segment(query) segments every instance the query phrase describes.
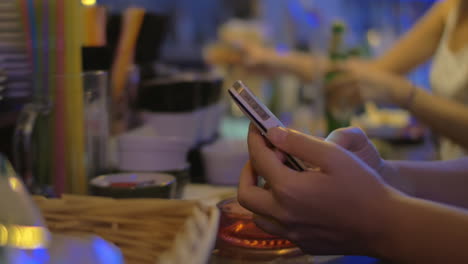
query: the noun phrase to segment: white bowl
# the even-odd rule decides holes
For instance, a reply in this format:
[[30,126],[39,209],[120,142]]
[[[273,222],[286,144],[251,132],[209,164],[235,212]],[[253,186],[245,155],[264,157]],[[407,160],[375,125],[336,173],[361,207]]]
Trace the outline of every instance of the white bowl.
[[208,183],[220,185],[235,185],[238,183],[240,174],[242,169],[248,160],[249,158],[246,140],[221,140],[202,148],[202,155],[205,174]]
[[119,161],[118,165],[118,169],[124,171],[166,171],[173,170],[184,167],[187,162],[187,153],[185,152],[176,151],[146,152],[142,151],[138,152],[134,151],[119,151],[118,154]]
[[151,112],[141,112],[141,118],[144,124],[153,127],[158,135],[162,136],[171,137],[175,137],[188,140],[192,143],[192,146],[199,142],[200,138],[201,120],[202,116],[200,111],[192,111],[194,112],[172,113],[165,113],[161,112],[157,113]]
[[178,169],[187,165],[187,155],[192,145],[190,140],[181,138],[160,136],[155,134],[154,129],[150,127],[143,127],[117,137],[117,150],[118,162],[117,166],[120,170],[127,171],[164,171]]
[[171,136],[166,136],[158,135],[152,127],[142,127],[121,135],[119,135],[117,141],[118,149],[121,151],[151,151],[172,150],[176,150],[188,152],[191,146],[192,142],[188,139]]

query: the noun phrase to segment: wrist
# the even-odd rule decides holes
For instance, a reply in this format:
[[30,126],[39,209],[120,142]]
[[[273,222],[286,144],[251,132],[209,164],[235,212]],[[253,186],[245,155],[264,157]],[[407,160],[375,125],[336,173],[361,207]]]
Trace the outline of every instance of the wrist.
[[413,188],[409,180],[400,173],[398,166],[395,162],[391,161],[388,161],[384,160],[383,165],[379,171],[379,173],[381,176],[385,183],[398,190],[399,191],[412,196],[414,192]]
[[371,249],[375,257],[387,261],[399,261],[401,249],[404,243],[405,235],[401,234],[407,234],[409,230],[406,230],[406,225],[405,221],[408,219],[407,213],[411,211],[413,198],[409,197],[397,192],[393,192],[390,196],[386,203],[382,205],[383,212],[385,211],[384,218],[381,223],[381,233],[377,240],[372,242]]
[[393,103],[405,109],[409,109],[411,106],[414,100],[418,87],[409,81],[405,79],[395,85],[392,91],[390,96]]
[[285,72],[294,74],[299,77],[303,80],[308,81],[314,80],[315,78],[319,76],[319,69],[321,65],[320,61],[314,57],[308,54],[302,52],[290,51],[283,50],[277,52],[269,58],[269,63],[275,67],[279,72]]
[[289,70],[289,63],[291,55],[291,52],[286,50],[280,50],[272,48],[270,48],[262,55],[262,59],[261,64],[268,65],[269,68],[276,72],[284,72]]

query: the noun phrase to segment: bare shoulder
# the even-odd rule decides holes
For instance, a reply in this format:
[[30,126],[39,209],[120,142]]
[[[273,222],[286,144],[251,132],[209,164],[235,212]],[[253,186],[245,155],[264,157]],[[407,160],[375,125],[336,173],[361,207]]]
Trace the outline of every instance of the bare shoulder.
[[459,5],[461,0],[442,0],[444,1],[440,1],[435,4],[434,8],[436,8],[438,13],[441,15],[444,20],[446,20],[449,15],[452,11],[454,9]]

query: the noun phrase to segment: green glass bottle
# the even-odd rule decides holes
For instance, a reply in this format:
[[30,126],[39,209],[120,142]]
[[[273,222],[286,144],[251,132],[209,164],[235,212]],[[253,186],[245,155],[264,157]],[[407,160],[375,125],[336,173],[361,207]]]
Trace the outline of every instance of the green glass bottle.
[[[344,22],[335,22],[332,26],[332,33],[328,51],[331,64],[333,67],[333,64],[339,64],[347,59],[347,53],[343,51],[342,47],[343,45],[343,39],[346,29]],[[339,128],[349,126],[350,124],[349,116],[340,114],[336,111],[332,110],[331,106],[326,105],[325,114],[326,115],[327,131],[329,133],[334,130]],[[325,74],[324,79],[324,84],[326,85],[333,80],[336,76],[340,74],[338,71],[330,71]]]

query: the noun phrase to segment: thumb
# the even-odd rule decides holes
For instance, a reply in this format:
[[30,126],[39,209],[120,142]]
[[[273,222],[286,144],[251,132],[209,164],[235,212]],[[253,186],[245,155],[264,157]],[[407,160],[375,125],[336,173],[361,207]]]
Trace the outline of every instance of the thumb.
[[254,214],[253,216],[253,220],[254,222],[259,228],[268,233],[279,237],[286,237],[288,233],[288,230],[277,221],[272,218],[265,217],[260,215]]
[[344,128],[333,131],[326,139],[327,142],[333,143],[351,152],[362,160],[375,170],[379,171],[383,165],[383,161],[379,153],[375,147],[364,132],[360,129],[355,127],[347,127],[349,128]]
[[348,128],[343,128],[335,130],[331,133],[329,135],[325,140],[325,141],[333,143],[340,146],[345,149],[352,152],[358,151],[366,146],[369,142],[367,135],[360,129],[356,127],[346,127]]

